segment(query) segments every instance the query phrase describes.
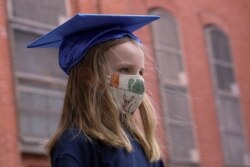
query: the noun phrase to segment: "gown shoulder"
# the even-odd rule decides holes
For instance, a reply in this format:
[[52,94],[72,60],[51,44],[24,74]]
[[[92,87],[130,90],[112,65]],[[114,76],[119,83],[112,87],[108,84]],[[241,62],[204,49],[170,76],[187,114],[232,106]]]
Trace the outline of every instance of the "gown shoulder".
[[74,129],[67,129],[61,136],[54,147],[52,151],[51,161],[52,167],[128,167],[126,166],[135,167],[164,167],[164,166],[161,160],[154,163],[150,163],[146,157],[144,151],[138,142],[134,139],[130,137],[130,141],[133,147],[133,152],[128,152],[123,148],[117,148],[103,144],[103,143],[92,139],[88,137],[83,133],[78,130]]

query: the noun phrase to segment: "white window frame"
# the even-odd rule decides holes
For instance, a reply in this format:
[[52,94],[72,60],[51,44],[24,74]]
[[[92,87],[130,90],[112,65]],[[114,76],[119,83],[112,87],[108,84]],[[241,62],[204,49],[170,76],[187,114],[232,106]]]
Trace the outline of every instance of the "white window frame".
[[[179,40],[179,45],[180,49],[172,48],[173,47],[164,46],[164,48],[156,48],[159,46],[154,46],[156,62],[158,64],[158,68],[160,63],[159,64],[160,59],[157,54],[156,52],[161,51],[162,51],[175,54],[178,56],[180,56],[183,70],[179,75],[179,80],[167,79],[163,79],[158,71],[158,77],[160,89],[160,95],[162,104],[161,104],[165,117],[165,125],[167,130],[171,124],[173,125],[188,127],[192,128],[192,132],[194,147],[196,148],[189,150],[190,154],[190,158],[189,159],[173,157],[170,156],[169,162],[169,166],[173,167],[177,165],[188,167],[188,166],[192,167],[197,166],[199,166],[200,161],[198,147],[195,132],[196,130],[193,121],[193,116],[192,109],[191,98],[187,97],[188,107],[190,121],[188,124],[185,120],[184,122],[170,119],[168,119],[168,108],[167,104],[163,104],[166,100],[165,91],[165,87],[167,86],[180,87],[186,90],[187,94],[185,95],[189,95],[188,88],[188,82],[186,72],[186,67],[183,58],[184,53],[182,51],[181,40]],[[152,11],[151,14],[159,14],[167,15],[173,17],[168,13],[164,11],[155,9],[157,10]],[[177,35],[180,36],[178,22],[174,22],[176,23],[177,33]],[[168,129],[167,134],[170,136],[172,136]],[[166,141],[169,145],[172,141]],[[153,32],[152,33],[154,36]],[[170,147],[172,146],[167,146]]]
[[[18,106],[21,91],[22,92],[31,92],[35,94],[42,95],[47,95],[51,97],[59,97],[63,99],[64,94],[59,91],[47,91],[47,92],[42,89],[36,88],[31,88],[28,86],[20,86],[18,80],[23,79],[31,82],[34,81],[55,86],[59,89],[64,92],[65,88],[66,88],[67,80],[55,78],[53,77],[39,76],[27,73],[21,72],[16,71],[14,54],[12,53],[13,74],[12,78],[14,79],[15,84],[16,106]],[[16,52],[15,39],[15,34],[14,36],[15,31],[21,31],[40,36],[55,28],[55,26],[22,18],[13,15],[13,11],[12,0],[7,0],[7,6],[9,25],[9,32],[11,48],[12,52]],[[42,139],[29,136],[24,136],[19,133],[19,144],[22,152],[29,153],[42,154],[46,153],[44,147],[45,141],[49,139]],[[64,0],[65,4],[66,14],[67,16],[64,18],[58,18],[58,23],[61,23],[69,14],[69,4],[68,0]],[[20,121],[19,117],[17,120]]]
[[[225,156],[225,148],[223,148],[223,137],[225,133],[238,134],[242,135],[243,137],[244,142],[247,148],[247,146],[246,137],[244,131],[245,127],[243,121],[241,105],[239,88],[238,87],[236,77],[234,70],[234,62],[233,57],[231,52],[231,62],[227,62],[219,60],[215,60],[213,53],[212,43],[211,38],[211,34],[210,36],[211,31],[217,31],[223,34],[228,38],[228,37],[228,35],[219,28],[213,25],[211,25],[205,27],[205,33],[207,48],[209,61],[212,74],[213,81],[213,85],[215,97],[217,110],[217,115],[219,122],[221,138],[221,143],[223,151],[223,155]],[[224,96],[236,98],[238,99],[239,103],[240,116],[242,125],[241,124],[242,128],[241,130],[230,129],[223,127],[220,115],[220,96]],[[224,67],[228,67],[232,69],[234,78],[234,84],[237,90],[235,91],[234,92],[231,88],[229,91],[225,90],[219,88],[219,86],[215,69],[215,65],[220,65]],[[224,159],[224,166],[236,167],[241,166],[250,166],[250,160],[248,155],[248,149],[246,149],[245,162],[242,163],[244,164],[239,164],[231,162],[226,162],[226,159]],[[230,40],[228,39],[229,49],[230,49]]]

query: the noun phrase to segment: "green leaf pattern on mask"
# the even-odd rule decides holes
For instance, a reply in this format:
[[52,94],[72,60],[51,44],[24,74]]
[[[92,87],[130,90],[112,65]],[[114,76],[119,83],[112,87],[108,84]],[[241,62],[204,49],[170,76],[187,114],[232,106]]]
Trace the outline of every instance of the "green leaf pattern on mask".
[[143,94],[145,90],[144,83],[142,80],[138,79],[136,79],[130,78],[128,82],[128,90],[131,92],[139,94]]

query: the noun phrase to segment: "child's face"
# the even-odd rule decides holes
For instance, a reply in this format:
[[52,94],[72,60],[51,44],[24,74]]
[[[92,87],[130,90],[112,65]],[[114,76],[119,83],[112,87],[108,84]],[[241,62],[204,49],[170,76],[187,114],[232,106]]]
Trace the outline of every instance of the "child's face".
[[109,73],[112,74],[116,73],[130,75],[143,75],[144,69],[144,53],[142,49],[138,46],[132,42],[127,42],[118,45],[108,51],[108,65]]

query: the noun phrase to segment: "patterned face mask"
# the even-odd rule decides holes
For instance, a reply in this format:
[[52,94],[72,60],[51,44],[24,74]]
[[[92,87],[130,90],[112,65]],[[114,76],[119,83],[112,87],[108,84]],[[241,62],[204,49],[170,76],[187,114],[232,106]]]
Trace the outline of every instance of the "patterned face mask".
[[117,74],[113,74],[107,77],[108,79],[109,87],[108,89],[111,94],[116,102],[117,106],[121,112],[127,112],[133,114],[136,109],[138,108],[141,103],[142,102],[145,90],[144,81],[143,77],[138,75],[129,75]]

